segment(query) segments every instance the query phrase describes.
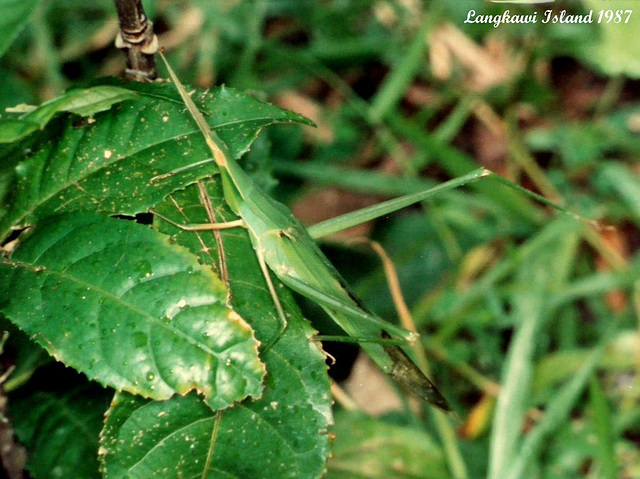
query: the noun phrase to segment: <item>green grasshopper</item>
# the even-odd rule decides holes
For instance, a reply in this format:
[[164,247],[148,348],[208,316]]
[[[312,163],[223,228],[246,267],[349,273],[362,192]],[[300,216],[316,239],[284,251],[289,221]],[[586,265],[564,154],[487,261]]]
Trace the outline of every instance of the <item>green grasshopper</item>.
[[[337,324],[352,338],[363,338],[362,347],[378,366],[398,383],[428,403],[444,411],[451,411],[450,405],[433,384],[411,360],[393,337],[400,338],[406,342],[415,340],[414,334],[384,321],[370,313],[348,287],[344,279],[324,255],[307,231],[284,205],[274,200],[260,189],[231,156],[225,144],[210,127],[163,55],[162,56],[171,78],[191,115],[202,133],[220,172],[225,202],[240,219],[232,222],[194,225],[180,225],[162,217],[184,231],[201,231],[237,227],[241,226],[247,229],[265,279],[279,317],[280,330],[266,346],[265,351],[274,344],[286,328],[286,318],[270,276],[269,269],[289,288],[320,305]],[[468,182],[486,175],[486,170],[478,171],[464,180]]]

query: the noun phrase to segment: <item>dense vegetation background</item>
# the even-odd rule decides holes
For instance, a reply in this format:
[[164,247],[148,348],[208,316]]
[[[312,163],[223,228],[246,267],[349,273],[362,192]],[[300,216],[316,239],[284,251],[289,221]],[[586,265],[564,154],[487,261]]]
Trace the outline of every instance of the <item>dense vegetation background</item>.
[[[336,402],[335,443],[327,477],[507,477],[505,471],[521,471],[519,477],[576,477],[631,478],[640,476],[640,299],[637,251],[640,240],[640,82],[640,11],[633,10],[629,23],[465,25],[469,10],[499,15],[508,7],[480,1],[358,0],[157,1],[144,2],[159,38],[184,83],[206,88],[223,83],[311,118],[318,128],[272,127],[259,136],[244,164],[254,177],[308,225],[397,195],[413,192],[484,166],[594,222],[557,212],[512,191],[482,182],[359,228],[351,236],[370,236],[383,246],[397,269],[400,283],[431,364],[433,379],[457,410],[460,420],[444,425],[440,417],[407,399],[359,359]],[[81,82],[123,72],[123,55],[112,46],[118,26],[112,1],[0,1],[6,34],[0,40],[1,108],[40,103]],[[103,415],[113,394],[54,362],[8,325],[10,335],[2,357],[3,367],[16,366],[4,384],[11,422],[20,442],[27,447],[33,477],[55,477],[56,449],[66,451],[65,467],[75,462],[86,477],[97,476],[97,461],[73,446],[76,442],[97,452]],[[323,246],[366,304],[384,318],[398,317],[379,258],[368,247],[335,240]],[[633,1],[569,0],[547,5],[508,5],[512,13],[565,9],[571,13],[637,8]],[[338,360],[334,378],[343,382],[353,350],[332,352]],[[314,307],[301,301],[306,316],[323,332],[335,333]]]

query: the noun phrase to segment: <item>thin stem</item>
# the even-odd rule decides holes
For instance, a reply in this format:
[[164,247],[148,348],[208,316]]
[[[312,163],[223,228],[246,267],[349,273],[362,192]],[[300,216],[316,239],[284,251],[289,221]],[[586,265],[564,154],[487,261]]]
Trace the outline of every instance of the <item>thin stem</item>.
[[[417,329],[403,295],[395,266],[381,245],[377,242],[366,239],[356,239],[355,241],[367,244],[375,251],[382,261],[390,292],[403,327],[412,332],[417,334]],[[459,448],[453,427],[442,411],[432,410],[433,417],[444,448],[452,475],[456,479],[464,479],[468,478],[467,468]],[[424,348],[419,343],[412,343],[411,348],[416,356],[419,367],[425,374],[430,375],[430,370]]]
[[384,344],[398,346],[403,346],[407,344],[407,340],[401,340],[389,339],[380,337],[372,338],[357,338],[349,336],[343,335],[316,335],[313,339],[314,341],[329,342],[352,343],[358,344],[363,343],[369,343]]
[[456,361],[451,358],[445,349],[434,341],[427,340],[423,342],[425,349],[439,361],[445,363],[462,377],[467,380],[477,388],[487,394],[493,397],[497,396],[500,388],[499,384],[483,375],[478,371],[468,364]]
[[508,139],[509,147],[512,159],[522,168],[539,189],[545,197],[549,198],[556,203],[562,203],[562,196],[551,182],[547,178],[542,170],[523,143],[520,137],[515,124],[515,119],[510,118],[507,122],[506,128]]
[[356,402],[349,396],[349,394],[336,383],[332,381],[331,384],[331,390],[333,397],[337,403],[341,405],[345,410],[352,411],[360,411],[360,409]]
[[258,0],[252,4],[252,10],[246,25],[245,41],[244,48],[238,60],[235,76],[234,85],[244,85],[253,87],[254,77],[252,73],[256,57],[259,51],[262,38],[262,30],[264,23],[268,6],[268,0]]
[[214,425],[210,441],[210,446],[207,455],[201,478],[204,479],[207,477],[210,470],[216,444],[223,411],[219,410],[216,413]]
[[64,88],[64,79],[61,73],[60,59],[54,46],[50,28],[44,16],[44,10],[42,5],[36,12],[34,19],[35,26],[34,33],[39,62],[43,66],[45,81],[45,85],[41,95],[44,99],[51,99],[60,93]]
[[[230,284],[229,279],[225,252],[220,230],[213,230],[212,232],[216,243],[218,255],[218,262],[220,270],[220,277],[227,286]],[[214,211],[212,203],[207,191],[206,186],[202,180],[197,182],[198,188],[198,193],[200,201],[206,211],[210,223],[213,223],[217,221]],[[230,287],[229,289],[229,295],[230,293]]]
[[618,75],[618,76],[611,78],[607,83],[603,92],[598,99],[594,111],[593,117],[596,119],[603,117],[613,106],[617,102],[624,87],[626,80],[623,75]]

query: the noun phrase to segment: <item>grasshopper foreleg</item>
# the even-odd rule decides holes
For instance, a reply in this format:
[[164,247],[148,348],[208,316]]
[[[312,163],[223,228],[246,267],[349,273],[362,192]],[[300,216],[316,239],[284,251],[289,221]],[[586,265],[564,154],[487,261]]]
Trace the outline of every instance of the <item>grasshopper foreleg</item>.
[[[277,294],[276,290],[270,275],[268,267],[261,249],[257,248],[256,255],[268,289],[276,309],[280,325],[278,332],[265,346],[263,352],[268,351],[284,332],[287,326],[287,322],[285,313]],[[183,231],[194,232],[235,228],[240,227],[246,227],[246,223],[241,219],[230,221],[217,223],[191,224],[184,225],[176,222],[153,210],[153,214]]]
[[206,231],[242,227],[246,227],[246,223],[241,219],[217,223],[206,223],[194,225],[189,224],[185,225],[174,221],[152,209],[151,213],[157,216],[163,220],[184,231],[194,232],[201,231]]

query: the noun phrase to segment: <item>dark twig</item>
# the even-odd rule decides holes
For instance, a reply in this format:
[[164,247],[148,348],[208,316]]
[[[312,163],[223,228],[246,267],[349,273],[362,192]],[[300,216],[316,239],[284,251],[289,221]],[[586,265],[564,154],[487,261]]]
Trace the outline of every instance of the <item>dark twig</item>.
[[115,0],[115,4],[118,14],[120,26],[120,31],[116,39],[116,47],[124,51],[127,57],[127,66],[126,75],[138,80],[154,80],[157,76],[157,70],[154,56],[158,49],[158,41],[156,36],[153,32],[153,23],[147,18],[140,0]]
[[26,463],[27,456],[24,446],[17,442],[14,435],[14,430],[9,418],[6,414],[8,399],[3,390],[2,386],[0,386],[0,413],[1,417],[0,424],[0,456],[2,467],[7,478],[12,479],[21,479],[26,476],[24,470]]
[[[4,388],[4,384],[13,370],[12,366],[6,367],[6,369],[3,364],[0,374],[0,462],[2,466],[3,477],[10,479],[22,479],[26,477],[25,469],[27,458],[27,454],[25,449],[15,438],[13,426],[7,413],[8,397],[5,393]],[[0,356],[3,352],[5,343],[8,337],[6,330],[0,339]]]

